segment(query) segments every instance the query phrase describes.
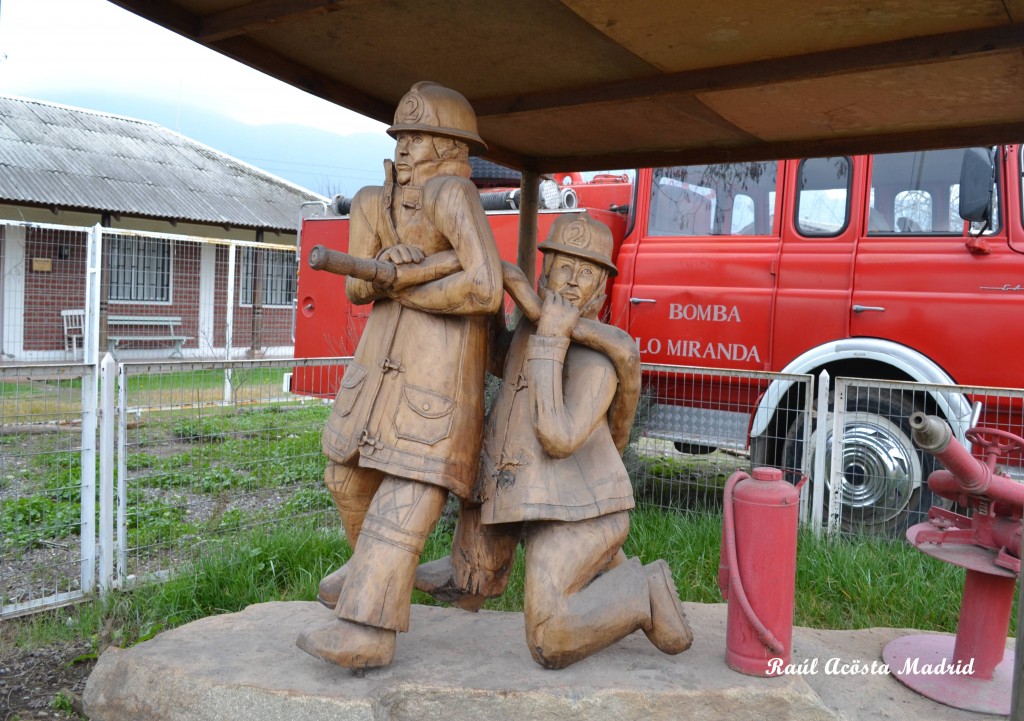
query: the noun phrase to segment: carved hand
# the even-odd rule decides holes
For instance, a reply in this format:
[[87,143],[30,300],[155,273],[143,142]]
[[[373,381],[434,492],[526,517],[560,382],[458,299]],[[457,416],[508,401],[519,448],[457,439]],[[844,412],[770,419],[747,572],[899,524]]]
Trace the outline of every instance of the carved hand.
[[548,292],[544,298],[537,330],[539,335],[569,337],[579,317],[579,311],[573,304],[556,293]]
[[598,292],[579,310],[580,317],[589,318],[596,318],[598,314],[603,307],[608,296],[602,292]]
[[403,244],[400,244],[387,248],[377,255],[377,260],[388,262],[398,265],[410,263],[419,263],[424,259],[425,255],[421,249],[417,247]]

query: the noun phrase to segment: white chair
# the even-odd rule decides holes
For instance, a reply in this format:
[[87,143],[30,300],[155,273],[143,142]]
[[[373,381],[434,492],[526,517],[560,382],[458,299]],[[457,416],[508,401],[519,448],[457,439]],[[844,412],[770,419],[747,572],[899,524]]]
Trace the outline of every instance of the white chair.
[[72,360],[76,357],[79,348],[84,349],[84,310],[75,309],[73,310],[62,310],[61,313],[63,323],[65,347],[65,351],[72,353]]

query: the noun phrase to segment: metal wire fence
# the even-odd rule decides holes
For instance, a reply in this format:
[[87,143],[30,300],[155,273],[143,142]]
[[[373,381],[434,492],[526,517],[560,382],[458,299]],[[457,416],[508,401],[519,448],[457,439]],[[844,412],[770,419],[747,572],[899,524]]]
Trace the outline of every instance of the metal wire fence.
[[62,310],[85,308],[88,229],[57,226],[14,224],[0,224],[0,357],[4,361],[42,362],[80,360],[82,349],[82,322],[77,317],[77,326],[69,333],[64,333],[65,321]]
[[[297,266],[294,246],[132,231],[6,222],[0,222],[0,356],[6,362],[83,361],[87,335],[96,334],[96,348],[113,352],[121,359],[284,357],[292,355]],[[90,309],[99,321],[90,324]]]
[[298,361],[189,362],[168,364],[122,363],[119,367],[119,433],[117,454],[116,573],[121,585],[178,568],[184,560],[194,558],[205,542],[228,538],[239,530],[314,516],[325,521],[334,518],[333,504],[321,481],[325,464],[320,448],[320,435],[331,407],[322,399],[290,394],[288,379],[297,365],[305,375],[336,374],[348,359],[307,359]]
[[[337,515],[321,481],[325,463],[319,437],[330,412],[330,400],[301,393],[335,388],[348,359],[120,362],[108,357],[100,367],[101,383],[90,364],[0,367],[0,616],[11,616],[74,600],[95,589],[122,587],[175,572],[212,542],[229,541],[241,529],[311,518],[337,533]],[[935,462],[912,445],[907,418],[915,409],[947,418],[959,438],[975,423],[1023,435],[1023,390],[938,386],[856,379],[816,380],[809,376],[645,365],[645,385],[626,457],[638,503],[669,511],[720,513],[724,481],[735,471],[766,464],[781,467],[792,482],[811,476],[802,496],[804,521],[835,533],[897,536],[925,515],[933,500],[924,483]],[[1018,449],[1001,458],[1001,467],[1023,478],[1024,459]],[[831,411],[814,414],[815,403]]]
[[[980,449],[972,447],[965,434],[975,425],[1024,436],[1024,390],[924,384],[861,379],[839,378],[835,380],[833,409],[817,432],[826,433],[824,473],[816,477],[820,486],[815,493],[830,533],[898,537],[910,526],[925,520],[932,505],[950,506],[949,500],[933,495],[927,487],[928,474],[942,466],[913,443],[909,417],[916,411],[936,416],[949,424],[954,438],[978,455]],[[1002,454],[997,470],[1019,481],[1024,478],[1024,457],[1019,449]]]
[[[15,615],[44,605],[71,601],[92,590],[94,549],[93,517],[96,434],[94,403],[90,415],[89,396],[95,397],[86,367],[71,365],[0,367],[0,614]],[[83,409],[83,387],[86,404]]]
[[738,470],[750,471],[754,465],[784,465],[794,483],[808,470],[801,442],[810,428],[810,402],[814,397],[812,376],[644,364],[645,385],[634,427],[634,440],[626,456],[638,503],[666,510],[699,510],[716,513],[721,509],[723,488],[728,477]]

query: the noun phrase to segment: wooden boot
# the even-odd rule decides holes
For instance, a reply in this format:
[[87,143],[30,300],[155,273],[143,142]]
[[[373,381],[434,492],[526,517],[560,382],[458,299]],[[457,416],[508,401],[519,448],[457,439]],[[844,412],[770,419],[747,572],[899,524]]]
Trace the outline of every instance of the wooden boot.
[[650,595],[651,617],[650,623],[642,627],[644,632],[655,647],[667,654],[674,655],[686,650],[692,645],[693,635],[688,623],[673,580],[670,569],[666,561],[659,559],[644,567],[647,574]]
[[396,631],[373,627],[341,619],[337,619],[320,627],[300,633],[295,644],[308,654],[344,667],[353,669],[370,668],[377,668],[389,665],[394,658]]
[[327,608],[334,609],[337,603],[342,591],[347,573],[347,563],[322,579],[318,588],[318,601]]
[[422,564],[417,568],[415,584],[416,589],[426,593],[440,601],[452,604],[464,610],[475,612],[481,608],[487,597],[483,595],[474,594],[463,591],[456,586],[452,564],[450,555],[440,559]]

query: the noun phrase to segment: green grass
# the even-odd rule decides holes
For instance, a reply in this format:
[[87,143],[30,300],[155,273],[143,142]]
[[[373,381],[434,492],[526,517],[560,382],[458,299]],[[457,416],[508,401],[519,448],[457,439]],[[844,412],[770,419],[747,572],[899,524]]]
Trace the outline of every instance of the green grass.
[[[128,392],[132,392],[161,390],[173,388],[222,388],[224,384],[224,371],[219,369],[195,370],[157,374],[135,373],[128,376]],[[233,369],[231,381],[233,387],[238,388],[244,386],[273,386],[281,389],[283,376],[289,369],[268,367],[268,368]]]
[[[308,512],[331,506],[319,483],[326,461],[320,450],[320,434],[330,408],[319,404],[212,410],[197,415],[195,410],[149,413],[141,427],[129,431],[129,449],[126,461],[129,480],[128,519],[132,545],[168,542],[200,531],[188,521],[180,504],[169,499],[147,498],[138,490],[147,489],[153,492],[206,494],[220,498],[223,494],[296,487],[284,503],[288,512]],[[9,435],[4,441],[31,444],[26,464],[17,471],[30,493],[19,498],[0,501],[0,548],[31,547],[42,541],[54,540],[78,533],[81,476],[80,453],[72,449],[79,441],[64,434],[43,435]],[[254,512],[247,519],[233,512],[230,517],[205,529],[209,533],[245,527],[267,519]],[[303,492],[306,487],[320,488],[320,492]]]
[[[105,604],[95,599],[76,608],[39,614],[19,623],[19,644],[40,644],[62,639],[91,639],[97,645],[104,636],[117,645],[130,645],[164,630],[209,615],[238,611],[255,602],[314,600],[319,579],[346,561],[351,551],[333,530],[317,529],[312,523],[294,522],[238,532],[229,543],[211,544],[199,558],[166,583],[146,585],[112,597]],[[802,532],[799,539],[796,586],[796,625],[819,628],[848,629],[875,627],[913,628],[953,633],[956,628],[964,572],[927,557],[905,543],[869,541],[824,541]],[[703,603],[721,603],[717,582],[721,523],[717,517],[697,514],[674,514],[641,508],[633,514],[632,529],[624,551],[646,562],[663,557],[670,563],[682,600]],[[508,590],[502,598],[488,601],[485,609],[521,611],[523,590],[523,553],[519,549]],[[443,520],[428,541],[423,561],[445,556],[450,548],[453,522]],[[327,501],[310,493],[304,502],[319,506]],[[429,597],[415,591],[413,602],[434,603]]]
[[[963,570],[928,557],[905,542],[842,538],[835,540],[816,539],[809,531],[801,531],[798,538],[795,625],[818,628],[837,629],[888,627],[956,632],[964,574]],[[660,557],[670,562],[681,599],[711,604],[722,600],[717,584],[722,517],[695,512],[678,514],[642,509],[636,512],[625,550],[647,562]],[[1011,634],[1015,633],[1015,620],[1011,622]]]
[[[210,614],[238,610],[251,603],[272,600],[313,600],[318,579],[344,561],[350,551],[333,534],[315,530],[298,516],[330,512],[332,503],[321,482],[325,460],[320,451],[320,433],[330,408],[320,404],[192,410],[146,413],[140,426],[129,429],[129,545],[191,546],[206,538],[231,538],[231,543],[203,545],[203,557],[166,584],[147,586],[115,597],[110,604],[87,603],[72,611],[74,632],[90,637],[107,625],[117,630],[118,643],[131,643],[163,629]],[[825,542],[801,534],[797,578],[796,624],[820,628],[907,627],[951,632],[955,630],[963,577],[962,571],[926,557],[903,542],[841,541]],[[673,513],[641,508],[635,512],[625,551],[647,563],[659,557],[669,561],[683,600],[708,603],[720,602],[717,575],[720,534],[720,488],[728,472],[707,473],[706,460],[637,457],[637,499],[686,510]],[[59,434],[31,437],[35,451],[22,471],[36,494],[0,503],[0,544],[23,545],[78,532],[80,469],[75,439]],[[256,489],[286,489],[281,506],[254,511],[220,510],[207,520],[195,521],[186,515],[184,494],[208,494],[218,500]],[[523,555],[520,548],[506,595],[487,602],[486,609],[521,611],[523,588]],[[447,554],[454,522],[445,518],[428,541],[424,561]],[[199,375],[214,389],[224,380],[220,371],[184,374],[190,382]],[[167,378],[134,377],[141,389],[165,384]],[[30,628],[54,614],[42,614],[25,625]],[[414,602],[433,603],[431,598],[416,592]],[[21,436],[12,434],[2,440],[21,443]]]
[[80,390],[82,381],[81,377],[57,377],[27,380],[0,381],[0,398],[18,396],[24,399],[34,394],[48,393],[57,390]]
[[162,631],[206,616],[241,610],[250,604],[271,601],[314,600],[319,579],[345,562],[350,554],[349,547],[334,534],[318,529],[311,524],[293,523],[284,528],[256,529],[239,533],[230,543],[210,544],[202,555],[165,583],[146,584],[127,592],[112,595],[107,601],[92,600],[75,607],[37,614],[20,621],[16,642],[29,646],[84,639],[98,647],[103,640],[127,647]]

